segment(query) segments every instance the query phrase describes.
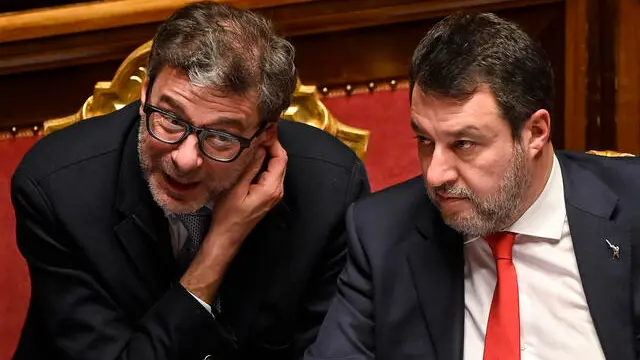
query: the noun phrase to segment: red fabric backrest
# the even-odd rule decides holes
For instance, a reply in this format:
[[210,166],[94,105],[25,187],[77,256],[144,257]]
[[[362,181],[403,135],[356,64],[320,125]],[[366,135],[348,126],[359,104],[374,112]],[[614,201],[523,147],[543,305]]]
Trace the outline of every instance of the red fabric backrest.
[[10,182],[13,172],[26,151],[37,141],[40,137],[26,137],[9,140],[0,140],[0,359],[9,359],[13,355],[25,317],[30,293],[30,288],[26,263],[17,250],[15,238],[15,220],[10,198]]
[[410,108],[407,88],[388,91],[377,91],[370,93],[355,94],[350,96],[327,97],[321,100],[330,111],[339,121],[348,125],[370,130],[370,138],[365,163],[372,188],[375,191],[385,188],[420,174],[420,170],[415,137],[410,125]]

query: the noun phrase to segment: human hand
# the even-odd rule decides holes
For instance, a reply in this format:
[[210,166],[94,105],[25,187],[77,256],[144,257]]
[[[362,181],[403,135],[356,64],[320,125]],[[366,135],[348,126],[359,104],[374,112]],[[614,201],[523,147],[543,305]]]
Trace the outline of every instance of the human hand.
[[[231,247],[239,246],[244,239],[262,218],[282,199],[284,192],[284,181],[288,159],[286,152],[275,136],[270,142],[259,148],[252,162],[241,177],[238,183],[217,200],[214,206],[212,223],[210,231],[205,241],[209,238],[214,239],[226,239]],[[266,157],[267,161],[265,170],[262,168]]]
[[[198,298],[210,304],[215,295],[228,267],[244,240],[262,218],[282,199],[284,191],[284,181],[287,163],[287,153],[275,137],[258,149],[256,155],[241,177],[237,185],[229,190],[215,202],[214,207],[211,226],[196,256],[180,281],[183,286]],[[265,170],[261,172],[267,153],[268,157]]]

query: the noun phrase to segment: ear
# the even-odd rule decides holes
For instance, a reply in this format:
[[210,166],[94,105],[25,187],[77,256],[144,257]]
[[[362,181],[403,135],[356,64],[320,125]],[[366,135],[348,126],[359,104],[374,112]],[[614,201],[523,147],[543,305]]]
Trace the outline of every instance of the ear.
[[522,136],[523,144],[531,157],[536,157],[547,143],[549,142],[551,134],[551,121],[549,111],[542,109],[535,112],[527,121],[522,131]]
[[143,106],[145,103],[147,99],[146,98],[147,89],[149,85],[149,78],[145,76],[145,80],[142,82],[141,87],[141,93],[140,97],[141,105],[139,109],[139,113],[142,118],[144,114],[143,110]]
[[277,140],[278,132],[278,121],[276,121],[268,124],[263,134],[264,138],[264,144],[266,145],[270,145],[273,141]]

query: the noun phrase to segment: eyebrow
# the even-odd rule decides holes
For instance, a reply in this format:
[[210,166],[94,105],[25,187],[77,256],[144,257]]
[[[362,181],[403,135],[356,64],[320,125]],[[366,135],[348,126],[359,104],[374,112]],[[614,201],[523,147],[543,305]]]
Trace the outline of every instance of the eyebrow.
[[480,130],[477,126],[473,125],[468,125],[466,126],[455,130],[449,133],[450,136],[456,138],[473,137],[482,136],[482,134]]
[[[240,131],[245,131],[244,123],[240,119],[227,117],[220,117],[215,119],[214,123],[208,124],[203,128],[208,128],[212,126],[217,127],[231,127],[236,129]],[[159,103],[164,103],[169,106],[173,110],[178,112],[181,115],[175,114],[184,121],[186,121],[184,115],[185,114],[184,107],[177,101],[173,98],[165,94],[162,94],[159,99]]]
[[424,133],[424,132],[420,126],[416,121],[415,119],[411,118],[411,120],[410,121],[412,130],[416,133]]
[[[446,133],[446,135],[453,138],[457,138],[474,137],[483,136],[480,130],[477,126],[473,125],[468,125],[458,129],[454,130]],[[415,133],[422,134],[426,133],[417,122],[413,117],[410,122],[411,122],[411,127]]]

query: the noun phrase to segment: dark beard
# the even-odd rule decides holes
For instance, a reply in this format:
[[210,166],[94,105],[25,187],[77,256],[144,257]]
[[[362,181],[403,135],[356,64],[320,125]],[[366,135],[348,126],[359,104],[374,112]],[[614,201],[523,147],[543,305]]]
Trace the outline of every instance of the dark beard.
[[446,224],[458,232],[471,237],[484,236],[501,230],[513,223],[519,214],[522,201],[531,182],[526,162],[525,151],[518,142],[514,147],[514,153],[509,166],[502,178],[498,188],[494,193],[485,199],[481,199],[468,188],[463,188],[448,184],[444,184],[433,188],[429,188],[428,194],[433,203],[438,206],[435,193],[466,197],[472,205],[472,214],[456,216],[443,219]]

